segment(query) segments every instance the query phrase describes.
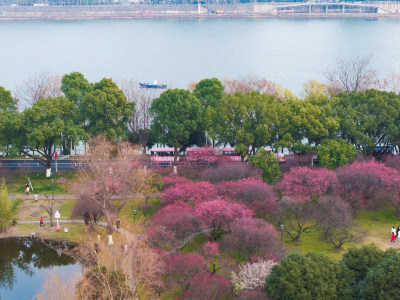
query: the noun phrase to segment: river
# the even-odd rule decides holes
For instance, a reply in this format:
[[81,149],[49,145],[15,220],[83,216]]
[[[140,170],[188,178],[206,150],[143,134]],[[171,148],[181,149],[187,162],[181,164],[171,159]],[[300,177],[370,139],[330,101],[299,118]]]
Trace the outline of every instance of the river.
[[151,82],[155,79],[172,87],[186,88],[190,81],[211,77],[242,77],[250,74],[264,77],[300,94],[304,83],[311,79],[324,80],[323,72],[334,67],[338,60],[345,58],[371,56],[372,66],[378,70],[382,76],[387,76],[393,71],[400,72],[400,20],[382,18],[375,22],[367,22],[362,18],[325,18],[249,19],[237,19],[142,20],[45,21],[0,21],[0,85],[12,90],[33,75],[40,72],[63,74],[75,71],[81,72],[91,81],[97,81],[104,77],[110,77],[114,79],[134,79],[140,81]]

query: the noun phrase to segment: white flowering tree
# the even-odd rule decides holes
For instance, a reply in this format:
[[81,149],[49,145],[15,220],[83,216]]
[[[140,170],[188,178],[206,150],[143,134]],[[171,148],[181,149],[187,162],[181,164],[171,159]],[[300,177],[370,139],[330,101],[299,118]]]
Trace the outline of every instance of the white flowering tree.
[[276,263],[271,260],[265,261],[266,260],[261,260],[254,263],[246,263],[240,266],[239,267],[239,271],[237,275],[235,272],[230,273],[232,278],[231,281],[234,287],[235,292],[239,293],[243,290],[251,290],[265,287],[265,281],[267,277],[270,273],[272,268]]

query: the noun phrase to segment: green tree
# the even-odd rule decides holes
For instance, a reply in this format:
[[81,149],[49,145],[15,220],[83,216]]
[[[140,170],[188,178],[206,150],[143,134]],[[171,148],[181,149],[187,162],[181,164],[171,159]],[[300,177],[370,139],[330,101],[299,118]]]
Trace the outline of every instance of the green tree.
[[287,147],[297,153],[307,151],[319,145],[323,139],[334,136],[339,127],[339,122],[338,117],[334,116],[332,112],[332,108],[330,100],[327,96],[320,94],[312,94],[303,100],[301,99],[291,98],[284,102],[279,113],[280,124],[277,128],[276,134],[283,139],[277,143],[282,147]]
[[155,138],[160,143],[174,147],[174,165],[177,165],[178,149],[188,142],[191,134],[195,132],[202,127],[202,106],[199,100],[192,94],[189,91],[180,89],[176,89],[172,90],[168,90],[162,93],[159,98],[153,100],[150,110],[153,120],[151,127],[151,131]]
[[[14,135],[13,145],[15,146],[26,155],[29,156],[48,169],[50,168],[52,158],[55,152],[55,147],[62,145],[65,140],[72,140],[77,142],[85,137],[85,133],[80,125],[75,124],[72,120],[77,112],[74,103],[63,97],[52,98],[51,97],[40,99],[22,113],[16,116],[13,121],[14,129],[20,133],[20,136]],[[34,156],[32,151],[39,153],[43,158]]]
[[209,79],[204,79],[199,82],[194,89],[193,94],[198,98],[205,109],[209,107],[215,108],[219,102],[224,96],[224,87],[220,81],[216,78]]
[[400,291],[400,284],[399,286],[400,278],[400,254],[396,254],[390,256],[381,262],[380,264],[373,268],[369,269],[365,279],[359,284],[360,297],[359,299],[367,300],[382,299],[392,299],[394,300],[399,299]]
[[84,75],[78,72],[72,72],[72,73],[64,75],[61,82],[61,90],[68,99],[73,102],[79,107],[81,102],[85,95],[89,93],[93,90],[93,86],[84,76]]
[[355,281],[357,283],[364,279],[369,269],[375,267],[380,263],[386,258],[388,254],[383,251],[375,245],[371,244],[357,248],[350,248],[343,256],[341,263],[345,264],[349,270],[354,273]]
[[333,170],[340,166],[344,166],[350,161],[355,158],[357,152],[356,151],[353,145],[350,144],[346,141],[342,139],[335,140],[331,139],[325,139],[316,149],[320,164],[321,165]]
[[281,173],[279,165],[279,160],[272,152],[268,152],[263,148],[258,149],[258,150],[256,155],[249,156],[248,160],[254,165],[261,169],[263,172],[263,180],[266,182],[271,183],[275,181],[280,175]]
[[17,198],[12,201],[11,202],[8,196],[8,191],[5,179],[3,177],[0,182],[0,231],[5,231],[7,226],[7,225],[12,218],[17,214],[19,206],[22,202],[22,199]]
[[266,280],[266,288],[269,295],[276,299],[298,300],[315,299],[351,299],[351,291],[350,287],[352,283],[350,274],[345,270],[336,262],[321,254],[313,253],[309,253],[305,255],[293,252],[284,258],[279,265],[275,265]]
[[124,94],[111,79],[104,78],[99,82],[94,84],[94,88],[93,91],[85,95],[81,101],[80,110],[81,119],[84,124],[85,131],[89,134],[96,135],[103,134],[110,140],[115,140],[126,139],[128,135],[128,129],[127,125],[134,112],[134,102],[128,102]]
[[0,86],[0,111],[10,111],[15,112],[17,109],[17,105],[18,103],[17,99],[13,98],[10,91],[6,90],[5,88]]
[[229,144],[235,147],[236,151],[241,155],[242,160],[250,153],[255,154],[257,148],[267,145],[271,142],[271,133],[273,129],[272,125],[277,121],[276,109],[276,97],[272,95],[268,95],[253,91],[250,93],[242,93],[230,94],[223,98],[219,107],[219,112],[212,117],[220,119],[215,130],[215,135],[218,141],[223,144]]
[[331,100],[334,102],[335,114],[340,120],[340,126],[339,133],[340,137],[346,140],[351,144],[355,145],[356,149],[361,151],[365,154],[372,154],[376,145],[390,146],[389,145],[399,146],[400,142],[399,120],[400,108],[400,96],[392,92],[373,90],[368,90],[364,92],[357,92],[343,93],[339,94]]

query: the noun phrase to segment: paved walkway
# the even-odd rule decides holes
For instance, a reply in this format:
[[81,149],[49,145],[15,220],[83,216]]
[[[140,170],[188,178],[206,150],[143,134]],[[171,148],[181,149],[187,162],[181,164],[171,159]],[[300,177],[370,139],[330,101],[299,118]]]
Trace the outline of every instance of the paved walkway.
[[[55,200],[76,200],[80,199],[80,197],[76,195],[70,194],[72,195],[65,195],[55,194],[54,197]],[[23,199],[24,200],[34,200],[34,193],[30,193],[29,195],[23,194],[10,194],[12,193],[8,194],[12,199],[19,198]],[[129,195],[125,198],[129,199],[144,198],[144,195],[140,193],[136,193],[138,194]],[[44,194],[38,194],[38,200],[44,200],[45,198]],[[117,200],[122,198],[119,196],[114,196],[110,199],[113,199]],[[52,194],[47,194],[47,195],[50,199],[52,198]],[[155,196],[159,196],[155,194],[151,197]]]
[[[132,236],[132,234],[128,231],[120,227],[120,229],[117,229],[116,225],[113,225],[113,227],[114,231],[124,235],[125,236]],[[60,223],[79,224],[85,224],[83,220],[59,220],[58,222]],[[35,224],[39,225],[40,224],[38,221],[34,220],[19,220],[18,219],[17,224]],[[97,222],[96,225],[100,226],[107,227],[107,223],[105,222]],[[45,225],[46,224],[50,224],[50,220],[44,220]],[[53,222],[56,223],[56,221]]]

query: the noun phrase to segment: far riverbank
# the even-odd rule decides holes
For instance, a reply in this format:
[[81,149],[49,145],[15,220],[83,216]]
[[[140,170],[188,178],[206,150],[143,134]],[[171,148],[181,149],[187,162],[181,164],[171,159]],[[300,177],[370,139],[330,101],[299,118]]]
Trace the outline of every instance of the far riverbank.
[[400,18],[396,4],[381,8],[382,4],[370,4],[360,7],[353,6],[347,3],[339,4],[311,4],[315,6],[305,4],[301,4],[292,8],[290,3],[284,10],[282,3],[276,5],[270,4],[212,5],[133,5],[125,6],[121,5],[85,6],[9,6],[0,7],[0,20],[92,20],[115,19],[204,19],[208,18],[213,19],[248,18],[379,18]]

